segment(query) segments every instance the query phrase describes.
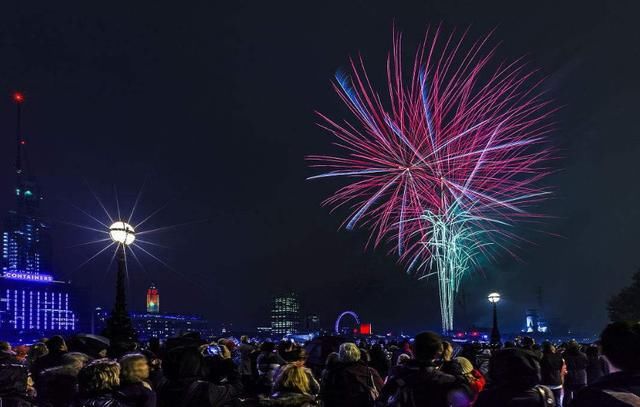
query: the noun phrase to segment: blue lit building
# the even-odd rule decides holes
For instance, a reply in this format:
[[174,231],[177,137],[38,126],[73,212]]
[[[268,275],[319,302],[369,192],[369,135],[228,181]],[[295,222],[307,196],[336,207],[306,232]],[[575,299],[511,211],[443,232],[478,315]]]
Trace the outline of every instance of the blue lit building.
[[40,215],[41,192],[34,178],[24,170],[22,163],[25,159],[25,140],[21,138],[20,125],[20,111],[23,98],[18,93],[14,98],[18,107],[18,120],[16,160],[16,209],[9,212],[4,220],[2,235],[2,255],[0,262],[2,273],[0,277],[0,339],[15,342],[29,342],[45,336],[70,333],[78,329],[78,319],[73,307],[73,300],[69,283],[55,280],[52,270],[52,261],[51,244],[48,227]]
[[[129,314],[134,329],[140,341],[147,341],[153,337],[163,340],[190,332],[199,332],[202,338],[208,338],[215,335],[210,326],[208,321],[197,315],[187,315],[171,313],[161,313],[159,309],[160,297],[159,291],[156,286],[152,284],[147,290],[146,303],[146,312],[132,312]],[[101,334],[106,325],[106,321],[110,314],[107,310],[101,307],[96,307],[93,318],[93,333]]]

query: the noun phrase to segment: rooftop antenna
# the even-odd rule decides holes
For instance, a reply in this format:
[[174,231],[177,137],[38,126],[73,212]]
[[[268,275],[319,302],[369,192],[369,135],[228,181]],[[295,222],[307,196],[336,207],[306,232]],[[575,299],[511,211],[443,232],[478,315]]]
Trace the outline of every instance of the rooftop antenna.
[[21,122],[21,107],[24,102],[25,98],[23,92],[16,91],[13,95],[13,100],[16,105],[17,109],[16,110],[17,114],[16,119],[16,172],[18,179],[18,185],[20,185],[20,181],[23,170],[22,167],[21,153],[22,147],[26,142],[22,139]]

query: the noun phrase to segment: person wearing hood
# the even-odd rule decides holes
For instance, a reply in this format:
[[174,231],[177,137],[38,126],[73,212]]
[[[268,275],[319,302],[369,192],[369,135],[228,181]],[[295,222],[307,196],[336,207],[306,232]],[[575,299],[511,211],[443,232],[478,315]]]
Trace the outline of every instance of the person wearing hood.
[[37,399],[42,405],[52,407],[67,407],[71,406],[78,392],[78,375],[81,369],[89,362],[90,358],[85,354],[77,352],[70,352],[62,355],[62,365],[46,369],[41,372],[38,382],[36,383]]
[[555,407],[555,399],[550,389],[544,386],[540,385],[541,377],[539,359],[536,354],[524,349],[510,348],[497,351],[490,360],[489,375],[491,387],[481,392],[474,407],[538,407],[542,406]]
[[[446,407],[451,406],[450,393],[466,390],[467,382],[459,370],[454,374],[446,373],[440,370],[437,364],[442,355],[443,347],[442,337],[433,332],[422,332],[414,338],[412,353],[416,358],[407,361],[404,365],[394,368],[382,390],[379,400],[387,405],[410,405],[436,407]],[[450,365],[459,369],[459,365],[455,363]]]

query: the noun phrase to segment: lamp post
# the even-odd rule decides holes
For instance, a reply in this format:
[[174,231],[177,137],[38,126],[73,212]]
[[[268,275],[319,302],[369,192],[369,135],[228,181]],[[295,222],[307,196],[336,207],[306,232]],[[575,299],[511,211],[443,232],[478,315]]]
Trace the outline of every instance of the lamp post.
[[127,271],[126,258],[126,247],[133,243],[135,239],[135,229],[130,225],[122,221],[118,221],[109,226],[109,233],[110,237],[116,245],[117,271],[115,303],[106,325],[104,335],[108,337],[114,342],[128,342],[134,340],[136,335],[126,308],[126,303],[125,280]]
[[489,302],[493,304],[493,325],[490,339],[491,345],[499,345],[501,342],[500,333],[498,328],[497,311],[497,304],[500,300],[500,294],[496,292],[493,292],[488,295]]

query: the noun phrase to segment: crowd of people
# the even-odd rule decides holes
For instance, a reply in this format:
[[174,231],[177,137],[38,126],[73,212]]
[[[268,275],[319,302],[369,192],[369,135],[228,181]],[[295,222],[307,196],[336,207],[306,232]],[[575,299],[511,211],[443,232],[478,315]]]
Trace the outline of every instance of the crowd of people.
[[238,341],[232,338],[222,338],[206,343],[195,332],[171,339],[162,345],[157,340],[145,345],[130,344],[126,347],[87,346],[55,336],[29,346],[12,347],[8,342],[0,342],[0,407],[210,407],[214,406],[351,407],[472,407],[551,407],[640,406],[640,323],[617,322],[606,326],[597,344],[581,345],[573,341],[556,346],[549,342],[538,344],[526,337],[499,347],[488,347],[477,344],[454,346],[433,332],[423,332],[406,341],[343,342],[331,341],[299,344],[289,341],[254,341],[244,336]]

